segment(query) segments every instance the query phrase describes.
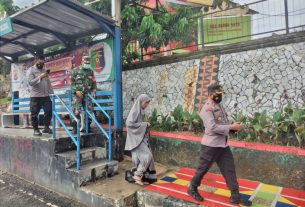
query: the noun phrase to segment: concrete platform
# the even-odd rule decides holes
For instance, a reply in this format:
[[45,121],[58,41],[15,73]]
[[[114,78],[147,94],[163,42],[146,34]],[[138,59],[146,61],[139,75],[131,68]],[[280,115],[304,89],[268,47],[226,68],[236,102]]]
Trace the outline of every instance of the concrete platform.
[[[56,139],[52,139],[51,135],[46,134],[42,136],[32,136],[33,129],[22,129],[0,128],[0,169],[8,172],[67,196],[91,207],[126,207],[130,206],[134,207],[143,206],[147,206],[146,201],[154,203],[164,199],[168,201],[171,200],[169,196],[157,194],[135,184],[131,184],[125,181],[125,170],[131,169],[132,165],[130,158],[126,157],[124,161],[120,163],[114,160],[110,161],[103,159],[106,155],[105,142],[101,134],[81,135],[81,145],[83,160],[80,171],[75,170],[75,146],[71,140],[63,131],[57,134],[61,136]],[[159,177],[174,169],[156,163],[157,171]],[[181,206],[181,203],[188,203],[183,201],[173,201],[175,204],[170,206]],[[183,206],[190,206],[189,203]],[[100,178],[104,180],[97,180]]]
[[[143,190],[143,187],[136,184],[128,183],[125,179],[125,170],[130,170],[132,166],[132,162],[129,157],[125,156],[123,161],[119,163],[118,175],[117,175],[106,180],[103,180],[87,186],[81,188],[83,191],[92,193],[96,195],[106,197],[112,200],[117,203],[123,203],[127,206],[129,206],[136,201],[136,194],[138,190]],[[167,167],[160,164],[156,163],[157,176],[160,177],[172,170],[174,170],[174,168]]]
[[[52,134],[42,134],[42,136],[34,136],[33,133],[33,129],[31,128],[6,128],[0,127],[0,134],[11,138],[22,138],[41,139],[53,139],[52,136]],[[61,129],[57,129],[56,132],[57,138],[67,138],[68,136],[64,129],[60,128]],[[70,128],[69,126],[68,129],[72,130],[71,126]],[[84,133],[79,133],[82,135],[84,135]],[[40,128],[41,130],[44,128]]]

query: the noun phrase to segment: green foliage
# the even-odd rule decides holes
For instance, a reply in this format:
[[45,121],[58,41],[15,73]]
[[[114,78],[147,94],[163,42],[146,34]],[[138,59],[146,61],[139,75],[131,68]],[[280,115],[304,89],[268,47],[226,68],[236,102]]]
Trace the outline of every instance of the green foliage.
[[[242,118],[242,124],[244,125],[244,129],[237,133],[235,137],[241,140],[245,139],[246,141],[253,140],[257,140],[261,142],[273,142],[282,144],[287,146],[292,145],[302,147],[304,143],[305,137],[305,108],[304,106],[300,108],[295,107],[294,108],[290,102],[283,110],[275,112],[272,116],[268,117],[266,111],[261,112],[263,113],[255,112],[253,115],[246,118]],[[240,113],[239,118],[244,116]]]
[[0,101],[0,105],[5,104],[9,101],[8,100],[7,98],[1,98]]
[[148,118],[148,121],[151,125],[152,129],[157,129],[159,126],[158,119],[159,115],[157,113],[157,109],[154,109],[152,112],[151,116]]
[[57,44],[59,45],[55,45],[44,49],[44,54],[48,54],[54,52],[64,49],[66,47],[62,44]]
[[161,119],[159,127],[160,127],[161,131],[172,131],[173,122],[171,117],[167,114],[166,115],[162,114],[160,115]]
[[193,111],[195,112],[190,113],[184,110],[181,105],[178,105],[171,113],[158,115],[158,113],[156,109],[154,109],[151,115],[148,119],[148,120],[151,124],[151,128],[154,130],[169,131],[176,131],[174,130],[183,131],[191,131],[196,133],[201,132],[203,132],[203,125],[200,117],[197,112]]
[[184,122],[185,120],[184,124],[186,124],[188,132],[189,131],[193,131],[194,129],[194,125],[199,124],[201,121],[200,117],[196,111],[194,111],[191,113],[187,112],[189,111],[184,111],[183,117],[184,115]]
[[[290,104],[282,110],[274,113],[269,117],[266,111],[253,113],[253,115],[247,116],[240,112],[236,112],[232,116],[235,122],[240,122],[243,126],[242,130],[230,136],[235,140],[256,141],[260,142],[280,144],[289,146],[290,145],[302,147],[304,146],[305,136],[305,105],[300,108],[294,107]],[[204,129],[202,120],[196,111],[190,113],[183,109],[182,105],[178,105],[173,111],[168,114],[164,114],[158,115],[157,109],[154,109],[148,120],[151,124],[153,130],[168,131],[188,131],[196,133],[202,133]]]
[[[192,17],[199,13],[199,8],[191,8],[183,6],[172,5],[171,8],[176,12],[168,12],[166,7],[163,5],[159,6],[159,11],[154,10],[149,13],[146,12],[144,7],[133,4],[133,2],[140,3],[145,3],[145,1],[136,0],[132,1],[125,0],[127,1],[122,1],[121,12],[122,42],[123,64],[128,64],[142,56],[138,53],[151,47],[159,50],[161,46],[166,46],[171,41],[178,41],[182,45],[177,45],[177,47],[188,44],[196,40],[197,19]],[[109,16],[109,11],[111,11],[111,4],[109,0],[101,0],[90,5],[91,8]],[[129,46],[131,42],[138,42],[140,50],[136,52],[134,50],[130,50]],[[79,0],[83,4],[86,0]]]
[[8,16],[9,16],[15,13],[21,9],[17,6],[14,6],[13,4],[13,0],[0,0],[0,12],[6,11]]
[[174,109],[171,113],[171,115],[173,116],[175,123],[174,121],[174,126],[178,131],[182,131],[183,130],[184,118],[185,114],[183,109],[181,105],[178,105],[178,106],[174,108]]
[[254,133],[253,136],[260,141],[263,141],[263,138],[267,136],[268,132],[269,132],[268,129],[270,127],[266,111],[261,112],[263,113],[255,112],[252,117],[251,115],[248,119],[249,125],[248,125],[249,127],[252,131]]

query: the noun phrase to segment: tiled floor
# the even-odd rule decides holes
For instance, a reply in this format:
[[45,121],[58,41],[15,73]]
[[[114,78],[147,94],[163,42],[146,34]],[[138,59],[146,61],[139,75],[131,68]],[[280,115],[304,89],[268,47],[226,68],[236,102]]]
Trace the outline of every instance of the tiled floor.
[[[164,194],[192,202],[201,204],[205,206],[217,207],[230,206],[240,206],[231,204],[229,201],[230,192],[226,186],[224,179],[221,175],[209,173],[203,178],[199,191],[201,195],[206,199],[202,202],[197,202],[187,195],[187,186],[193,176],[195,171],[192,169],[183,168],[166,175],[155,183],[146,187],[147,189]],[[243,197],[253,201],[253,207],[265,207],[269,206],[276,207],[305,207],[305,191],[291,189],[280,187],[243,179],[238,179],[240,187],[240,192]]]

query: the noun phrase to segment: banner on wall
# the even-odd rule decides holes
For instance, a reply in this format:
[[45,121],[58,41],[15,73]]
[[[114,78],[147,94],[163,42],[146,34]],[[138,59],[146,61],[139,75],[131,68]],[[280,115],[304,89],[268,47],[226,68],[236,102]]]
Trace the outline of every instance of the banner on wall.
[[[55,93],[64,93],[70,89],[71,79],[71,71],[81,65],[83,56],[88,54],[91,58],[91,65],[94,71],[96,78],[97,82],[110,81],[114,79],[114,67],[113,60],[114,62],[113,49],[113,39],[108,39],[104,41],[94,45],[90,47],[86,46],[78,48],[72,51],[56,55],[52,57],[48,57],[45,61],[45,68],[50,70],[49,78],[51,82],[53,89],[55,89]],[[11,69],[11,73],[12,87],[13,91],[19,91],[19,97],[30,97],[30,87],[27,82],[26,75],[27,70],[34,65],[34,60],[21,63],[12,64]]]
[[96,70],[95,71],[96,81],[99,82],[109,81],[114,80],[114,58],[113,43],[113,39],[106,39],[106,40],[91,47],[89,50],[91,62],[91,67]]
[[[251,16],[234,16],[232,17],[225,17],[217,18],[203,19],[204,42],[204,43],[208,44],[214,42],[218,44],[235,43],[244,41],[251,40]],[[243,38],[238,38],[238,37],[242,37]]]

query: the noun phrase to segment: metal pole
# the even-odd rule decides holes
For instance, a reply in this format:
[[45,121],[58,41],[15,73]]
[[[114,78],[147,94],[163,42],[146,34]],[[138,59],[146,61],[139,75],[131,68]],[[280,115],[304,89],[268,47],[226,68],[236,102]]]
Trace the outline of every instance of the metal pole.
[[[115,7],[113,11],[115,12],[115,16],[116,26],[114,30],[115,35],[114,38],[114,53],[115,59],[114,64],[115,68],[114,75],[113,91],[114,95],[114,131],[115,129],[114,138],[114,143],[116,143],[114,147],[116,149],[113,151],[118,152],[115,156],[118,161],[124,160],[123,159],[124,150],[119,146],[123,146],[124,139],[123,138],[123,116],[122,93],[122,72],[121,55],[122,57],[121,50],[121,30],[120,26],[121,22],[121,0],[112,0],[113,4],[115,1]],[[110,136],[109,139],[109,153],[112,146],[112,141]],[[111,154],[109,154],[109,159],[112,159]]]
[[285,12],[285,20],[286,30],[286,34],[289,34],[289,20],[288,17],[289,19],[288,12],[288,1],[286,0],[284,0]]
[[111,5],[112,18],[116,21],[116,25],[119,26],[120,26],[121,20],[121,0],[112,0]]
[[88,121],[89,123],[88,110],[89,110],[88,107],[88,97],[89,99],[88,94],[85,94],[85,131],[87,135],[89,131],[89,124]]
[[204,48],[204,34],[203,19],[203,15],[200,20],[201,20],[200,23],[201,36],[201,40],[202,48]]
[[123,118],[122,113],[123,115],[122,106],[122,75],[121,56],[121,30],[119,27],[115,27],[114,50],[115,48],[115,60],[114,65],[115,63],[114,83],[114,110],[114,124],[115,130],[117,130],[122,131],[123,127],[123,121],[122,123]]
[[57,138],[56,137],[56,121],[55,112],[56,114],[55,107],[55,97],[54,95],[50,96],[52,97],[52,128],[53,132],[52,130],[53,135],[53,139]]
[[80,168],[81,161],[80,152],[80,122],[81,121],[77,120],[77,150],[76,154],[77,162],[77,169],[79,172]]

